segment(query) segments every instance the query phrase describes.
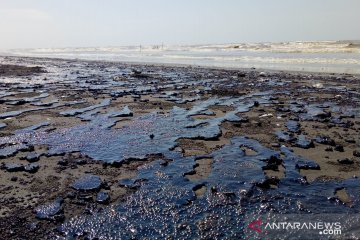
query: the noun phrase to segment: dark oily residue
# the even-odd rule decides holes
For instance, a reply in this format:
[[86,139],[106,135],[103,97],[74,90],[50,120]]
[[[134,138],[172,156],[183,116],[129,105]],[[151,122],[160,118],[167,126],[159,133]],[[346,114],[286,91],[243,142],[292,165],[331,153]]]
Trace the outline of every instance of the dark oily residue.
[[[331,212],[336,213],[343,213],[349,209],[328,200],[334,196],[335,189],[345,187],[354,198],[356,202],[351,212],[360,210],[359,202],[360,188],[358,179],[351,179],[340,182],[315,182],[308,185],[298,171],[298,166],[303,159],[295,155],[285,148],[281,150],[285,154],[284,163],[286,170],[286,177],[279,181],[266,179],[262,172],[262,168],[271,158],[280,158],[280,153],[263,147],[257,141],[242,137],[234,137],[230,144],[208,156],[214,158],[214,164],[211,175],[205,181],[193,182],[184,177],[185,173],[190,172],[194,163],[195,157],[183,157],[178,153],[170,153],[166,157],[174,160],[166,166],[162,165],[160,159],[141,171],[135,179],[123,183],[129,187],[136,186],[140,189],[128,198],[126,202],[116,207],[105,210],[92,216],[83,216],[72,219],[61,226],[58,230],[68,239],[78,236],[85,236],[91,239],[96,237],[107,236],[112,239],[145,238],[163,238],[167,236],[171,236],[177,239],[206,238],[237,238],[242,239],[246,234],[246,221],[245,216],[256,216],[270,212],[281,214],[311,214]],[[205,198],[197,198],[194,191],[199,186],[207,186]],[[246,156],[239,146],[245,146],[255,150],[257,155]],[[265,181],[278,184],[278,188],[266,189],[259,187]],[[205,225],[203,229],[198,226],[203,221]],[[289,231],[285,236],[290,237],[293,232]],[[136,185],[141,180],[142,184]]]
[[298,121],[290,120],[286,123],[287,130],[288,129],[290,132],[295,133],[299,133],[300,131],[300,123]]
[[8,125],[5,123],[0,122],[0,129],[4,128]]
[[58,198],[53,201],[53,202],[40,206],[35,209],[34,210],[34,214],[35,212],[37,218],[40,219],[44,219],[53,220],[57,217],[59,217],[62,213],[62,208],[63,200],[62,198]]
[[74,105],[80,103],[78,102],[71,102],[73,103],[59,104],[54,104],[51,106],[46,107],[30,108],[22,110],[13,111],[7,112],[0,114],[0,119],[2,119],[19,116],[20,115],[26,113],[38,111],[47,110],[53,109],[65,106],[69,106]]
[[[0,149],[0,156],[10,155],[20,150],[29,145],[49,145],[49,155],[57,155],[68,152],[80,151],[85,154],[94,159],[109,162],[120,162],[129,158],[142,158],[148,154],[155,153],[166,153],[176,145],[176,141],[180,138],[205,139],[217,139],[221,134],[219,124],[225,121],[235,121],[242,120],[235,114],[247,111],[251,108],[251,102],[246,98],[252,96],[230,99],[226,98],[220,99],[210,99],[195,106],[190,110],[175,107],[169,116],[157,113],[152,113],[139,117],[128,126],[121,129],[113,129],[109,128],[117,121],[114,117],[132,114],[126,107],[122,110],[103,114],[99,113],[89,114],[81,117],[91,122],[85,125],[82,125],[49,133],[45,132],[28,133],[18,134],[14,136],[5,137],[0,139],[0,144],[12,143],[13,145]],[[236,111],[228,112],[225,116],[208,120],[195,120],[190,116],[200,113],[210,106],[215,104],[222,105],[233,105],[237,106]],[[157,137],[151,140],[148,136],[154,133]]]
[[[83,120],[84,124],[49,132],[42,129],[46,124],[42,123],[20,130],[13,135],[0,138],[0,159],[8,157],[37,145],[48,145],[48,156],[77,152],[107,163],[120,163],[134,159],[143,159],[150,154],[161,153],[164,157],[140,168],[138,176],[120,182],[120,186],[137,190],[122,202],[105,208],[101,211],[68,219],[54,231],[55,238],[62,239],[82,238],[87,239],[125,239],[166,238],[170,236],[175,239],[242,239],[247,236],[246,217],[253,219],[262,214],[276,213],[280,214],[360,213],[360,182],[357,178],[340,181],[315,181],[309,184],[299,171],[303,169],[319,170],[319,165],[313,161],[294,154],[289,148],[282,146],[280,151],[268,149],[255,140],[244,137],[232,137],[231,143],[205,156],[197,157],[184,157],[181,153],[174,151],[180,138],[208,140],[216,140],[222,135],[220,124],[224,122],[240,123],[245,121],[240,115],[254,107],[276,106],[276,111],[294,115],[304,121],[319,121],[347,127],[347,122],[342,118],[360,116],[358,106],[339,106],[335,103],[310,103],[305,100],[295,101],[288,106],[278,106],[277,95],[291,93],[285,89],[290,82],[274,79],[251,83],[253,88],[260,89],[257,93],[240,95],[236,93],[223,97],[217,86],[223,87],[225,93],[235,87],[243,86],[243,81],[222,79],[206,73],[200,79],[189,75],[190,69],[171,71],[148,72],[143,69],[133,71],[128,67],[100,66],[75,62],[42,60],[56,69],[54,86],[43,84],[51,90],[56,89],[60,83],[69,86],[75,91],[86,90],[95,94],[106,94],[114,99],[127,95],[138,101],[142,101],[142,95],[157,94],[166,101],[184,104],[198,100],[192,108],[175,107],[167,114],[159,111],[132,118],[128,124],[120,129],[111,128],[123,117],[132,117],[133,113],[128,106],[117,108],[110,107],[111,99],[104,99],[101,103],[86,107],[62,111],[63,116],[74,116]],[[297,121],[291,120],[286,125],[288,132],[280,131],[274,133],[281,142],[305,148],[312,147],[312,141],[300,134],[300,126]],[[97,191],[97,203],[107,203],[109,194],[100,190],[103,184],[101,178],[95,175],[84,175],[70,185],[78,191]],[[20,102],[24,101],[40,107],[8,112],[0,114],[0,119],[17,116],[27,112],[53,109],[78,103],[41,102],[44,93],[33,98],[13,99]],[[197,158],[213,158],[212,171],[207,178],[191,182],[186,176],[193,171]],[[57,199],[52,202],[38,207],[34,211],[39,219],[57,219],[62,217],[62,199]],[[336,190],[346,188],[353,201],[351,209],[333,200]],[[209,106],[226,106],[234,109],[225,113],[223,117],[197,120],[192,116],[199,115],[214,116],[214,112],[209,110]],[[35,171],[40,166],[32,163],[27,165],[6,163],[1,168],[23,171]],[[285,169],[285,178],[266,178],[262,170],[276,168],[282,165]],[[342,94],[353,94],[354,102],[360,103],[359,96],[345,89],[325,89],[321,91],[337,91]],[[317,136],[315,142],[335,146],[335,142],[327,136]],[[200,86],[204,89],[195,90],[190,97],[180,91],[191,86]],[[18,89],[25,89],[41,79],[34,77],[30,83],[17,82]],[[213,96],[206,100],[201,100],[203,95],[216,90],[220,97]],[[41,155],[28,155],[24,158],[30,162],[37,161]],[[12,96],[14,92],[0,91],[0,98]],[[204,196],[200,198],[194,192],[201,188],[205,188]],[[256,154],[246,155],[241,146],[253,150]],[[291,229],[282,237],[289,238],[293,236]],[[298,91],[310,92],[314,90],[305,88]],[[159,76],[167,80],[163,82],[158,81]],[[172,160],[164,164],[164,159]],[[275,89],[281,86],[283,90]]]
[[102,181],[100,177],[95,175],[88,174],[83,176],[77,180],[71,185],[74,189],[82,191],[92,191],[96,190],[100,188],[102,184]]
[[314,145],[313,141],[308,139],[307,137],[303,135],[299,135],[297,140],[296,142],[296,146],[302,148],[306,149],[314,147]]
[[36,124],[32,126],[25,128],[17,130],[13,133],[17,134],[21,134],[34,132],[34,131],[46,126],[48,126],[51,124],[48,122],[44,122],[42,123]]
[[106,99],[101,102],[101,103],[84,108],[78,109],[74,109],[62,112],[60,112],[61,115],[66,116],[73,116],[90,111],[95,109],[100,108],[107,106],[111,103],[111,101],[110,99]]

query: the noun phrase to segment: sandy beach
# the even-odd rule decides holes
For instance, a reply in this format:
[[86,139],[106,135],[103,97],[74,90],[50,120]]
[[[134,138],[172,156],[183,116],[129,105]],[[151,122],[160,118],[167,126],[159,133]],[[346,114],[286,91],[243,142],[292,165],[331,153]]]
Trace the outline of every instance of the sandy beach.
[[325,213],[331,208],[334,213],[360,213],[360,79],[359,75],[272,71],[254,69],[232,70],[186,66],[171,66],[38,58],[0,57],[0,230],[2,239],[97,239],[111,235],[126,239],[145,239],[150,236],[168,239],[191,238],[205,239],[224,238],[230,232],[232,237],[241,236],[244,231],[238,228],[242,218],[234,220],[235,214],[276,212],[283,213]]

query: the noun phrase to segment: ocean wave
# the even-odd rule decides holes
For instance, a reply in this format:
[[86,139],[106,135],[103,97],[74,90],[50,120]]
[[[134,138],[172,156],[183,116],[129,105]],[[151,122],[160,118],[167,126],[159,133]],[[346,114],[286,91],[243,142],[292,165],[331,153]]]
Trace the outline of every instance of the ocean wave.
[[106,53],[115,52],[113,53],[134,51],[143,52],[216,52],[220,51],[227,52],[245,51],[264,52],[287,53],[360,53],[360,43],[354,42],[345,42],[323,41],[321,42],[292,42],[270,43],[246,43],[222,44],[200,45],[148,45],[126,46],[104,47],[94,47],[72,48],[49,48],[27,49],[20,49],[12,50],[13,53],[41,54],[62,53],[68,53],[73,52],[78,53],[93,52]]

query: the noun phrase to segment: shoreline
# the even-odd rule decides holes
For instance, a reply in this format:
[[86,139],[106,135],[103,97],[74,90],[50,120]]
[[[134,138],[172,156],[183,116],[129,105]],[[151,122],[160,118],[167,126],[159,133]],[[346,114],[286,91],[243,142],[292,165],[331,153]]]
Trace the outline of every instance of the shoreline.
[[24,56],[14,55],[0,55],[0,57],[5,58],[17,58],[21,59],[22,58],[26,59],[58,61],[72,61],[87,62],[102,63],[100,62],[108,63],[129,65],[138,66],[161,67],[161,66],[166,67],[198,68],[202,69],[202,68],[211,70],[212,69],[222,70],[243,71],[269,72],[276,73],[304,74],[322,75],[324,76],[328,75],[351,76],[360,77],[360,73],[343,73],[316,71],[287,70],[260,68],[256,68],[226,67],[190,64],[174,63],[161,63],[151,62],[123,61],[101,60],[93,60],[77,58],[67,58],[45,57]]
[[[0,196],[2,207],[0,214],[0,228],[4,238],[26,238],[31,239],[80,236],[89,235],[89,226],[94,228],[91,237],[108,236],[112,225],[125,227],[123,231],[135,238],[145,237],[146,233],[129,231],[126,224],[138,229],[151,223],[135,216],[144,215],[164,228],[170,237],[174,228],[180,232],[187,228],[180,224],[187,224],[197,230],[190,233],[192,237],[201,236],[216,237],[216,230],[225,226],[235,230],[239,223],[234,220],[224,223],[208,218],[208,209],[213,209],[215,215],[233,216],[232,206],[239,204],[243,210],[251,212],[267,203],[281,213],[287,214],[289,201],[297,213],[323,211],[331,208],[335,212],[360,212],[358,184],[360,173],[360,96],[359,75],[275,71],[259,69],[230,69],[181,65],[148,64],[24,57],[12,57],[7,63],[42,66],[44,71],[16,67],[0,72]],[[194,205],[201,214],[195,217],[188,213],[175,225],[170,227],[152,216],[153,209],[163,209],[161,217],[170,221],[166,212],[191,210]],[[121,216],[126,215],[130,223],[122,223]],[[125,205],[122,214],[117,212],[118,207]],[[110,219],[102,226],[101,219]],[[144,199],[150,199],[152,209]]]

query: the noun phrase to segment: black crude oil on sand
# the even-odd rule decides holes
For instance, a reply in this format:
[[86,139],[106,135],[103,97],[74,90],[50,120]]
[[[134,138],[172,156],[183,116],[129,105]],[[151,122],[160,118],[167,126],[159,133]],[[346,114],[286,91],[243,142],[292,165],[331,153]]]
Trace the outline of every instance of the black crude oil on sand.
[[331,213],[351,214],[360,212],[360,80],[358,76],[322,74],[228,70],[180,66],[178,67],[123,64],[119,63],[75,61],[7,57],[1,59],[3,63],[0,67],[0,218],[1,239],[244,239],[246,227],[246,216],[255,216],[269,213],[286,214],[308,214]]

